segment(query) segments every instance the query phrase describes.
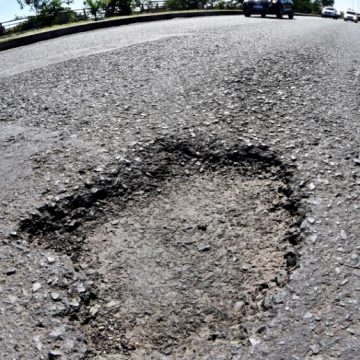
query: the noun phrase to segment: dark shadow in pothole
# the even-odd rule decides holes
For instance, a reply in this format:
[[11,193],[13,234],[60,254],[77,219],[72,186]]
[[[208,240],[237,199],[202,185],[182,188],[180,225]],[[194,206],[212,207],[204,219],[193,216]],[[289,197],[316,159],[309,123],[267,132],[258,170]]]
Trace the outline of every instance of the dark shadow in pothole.
[[65,195],[55,203],[45,205],[29,218],[21,222],[20,228],[39,246],[48,246],[67,254],[84,267],[96,269],[98,278],[92,290],[93,294],[75,317],[80,322],[95,353],[117,354],[121,356],[158,358],[163,354],[186,358],[210,354],[215,357],[225,351],[240,351],[254,333],[262,331],[270,310],[282,301],[280,288],[287,284],[289,272],[296,266],[298,244],[300,240],[299,225],[302,219],[297,193],[292,189],[292,173],[267,147],[219,142],[193,141],[170,139],[155,142],[150,149],[139,149],[121,161],[109,172],[71,194]]

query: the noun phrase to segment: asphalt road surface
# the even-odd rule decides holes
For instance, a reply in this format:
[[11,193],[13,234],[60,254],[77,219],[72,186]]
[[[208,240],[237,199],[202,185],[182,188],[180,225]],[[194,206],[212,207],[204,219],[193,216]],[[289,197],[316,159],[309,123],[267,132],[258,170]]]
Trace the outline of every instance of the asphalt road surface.
[[359,293],[360,289],[360,86],[360,25],[341,21],[297,17],[293,20],[255,17],[230,16],[154,22],[87,32],[0,52],[0,186],[0,263],[0,357],[4,359],[268,359],[358,359],[360,349]]

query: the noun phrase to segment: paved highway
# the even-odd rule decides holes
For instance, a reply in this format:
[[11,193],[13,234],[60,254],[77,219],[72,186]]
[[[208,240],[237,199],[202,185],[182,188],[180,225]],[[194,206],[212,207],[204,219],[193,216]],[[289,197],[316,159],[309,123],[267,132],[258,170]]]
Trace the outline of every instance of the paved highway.
[[[308,33],[314,35],[318,32],[334,32],[334,37],[338,31],[347,27],[339,21],[332,23],[321,22],[317,19],[298,17],[293,21],[284,20],[280,23],[273,18],[263,19],[256,17],[248,19],[241,16],[226,16],[226,17],[187,19],[178,19],[117,27],[72,35],[6,51],[1,53],[0,76],[6,76],[80,57],[122,48],[146,42],[150,42],[170,37],[195,37],[207,34],[209,38],[219,33],[222,37],[227,34],[230,41],[235,41],[238,46],[247,48],[252,38],[257,42],[257,48],[264,46],[268,41],[270,34],[274,33],[274,38],[296,41],[298,36],[305,38]],[[351,29],[349,24],[348,31],[356,32],[357,28]],[[263,36],[259,39],[256,35],[263,32]]]
[[[298,16],[294,20],[256,17],[226,16],[165,21],[87,32],[0,52],[0,174],[2,211],[0,215],[1,261],[4,272],[1,279],[0,318],[1,358],[28,358],[65,356],[72,359],[82,358],[87,350],[111,359],[105,352],[133,359],[166,354],[171,358],[193,358],[238,359],[357,359],[360,349],[359,289],[360,117],[360,24]],[[138,299],[146,311],[125,324],[120,321],[127,314],[109,285],[117,279],[112,271],[123,271],[110,251],[104,259],[103,245],[80,244],[94,258],[78,258],[67,249],[64,256],[57,238],[71,242],[71,222],[45,236],[33,239],[28,233],[38,226],[54,230],[51,208],[67,216],[77,216],[85,223],[99,205],[112,214],[101,236],[94,234],[94,227],[79,227],[82,236],[105,242],[107,229],[126,222],[135,234],[157,206],[139,214],[135,199],[134,212],[128,209],[117,220],[112,199],[90,205],[86,212],[66,206],[65,196],[83,200],[83,191],[96,194],[109,177],[113,184],[118,184],[120,170],[149,177],[152,156],[159,165],[163,160],[154,144],[157,139],[200,143],[191,171],[202,174],[200,154],[212,142],[220,143],[219,154],[237,144],[244,149],[269,149],[269,156],[291,172],[288,184],[298,196],[297,209],[280,219],[278,232],[287,229],[295,260],[284,253],[290,272],[281,271],[262,284],[252,284],[254,297],[250,300],[239,290],[239,299],[232,305],[218,300],[230,286],[224,279],[213,282],[219,289],[210,302],[207,318],[193,310],[204,303],[189,302],[185,307],[176,307],[169,319],[153,313],[140,291]],[[189,187],[164,185],[162,199],[155,204],[170,202],[169,191],[188,191],[186,199],[198,199],[197,209],[205,208],[206,195],[198,195],[208,181],[208,174]],[[177,328],[173,335],[163,334],[160,326],[157,335],[139,331],[142,320],[145,328],[157,322]],[[247,199],[249,219],[264,210],[252,191]],[[277,170],[260,174],[259,195],[275,180]],[[195,247],[211,260],[217,246],[207,244]],[[101,267],[113,275],[96,277],[96,255],[102,259]],[[163,228],[180,229],[183,223],[175,216]],[[21,219],[30,217],[35,225],[21,231]],[[223,175],[227,185],[234,175],[220,173],[214,177],[214,185]],[[245,312],[237,325],[232,322],[234,310]],[[241,269],[242,276],[257,270],[245,264]],[[89,327],[68,316],[76,311]],[[283,239],[279,238],[277,257],[284,250]],[[168,294],[172,295],[185,284],[179,282]],[[199,224],[197,231],[210,231],[212,227]],[[155,290],[149,297],[155,301],[162,298]],[[166,253],[156,254],[168,266]],[[185,263],[171,275],[186,271]],[[210,266],[206,282],[216,273]],[[128,256],[135,256],[132,248],[124,250]],[[118,236],[126,231],[117,229],[112,232]],[[247,232],[238,227],[231,234]],[[141,339],[147,347],[143,349],[136,340]],[[133,280],[140,276],[134,268]],[[97,294],[89,303],[91,291]],[[220,250],[218,261],[225,261]]]

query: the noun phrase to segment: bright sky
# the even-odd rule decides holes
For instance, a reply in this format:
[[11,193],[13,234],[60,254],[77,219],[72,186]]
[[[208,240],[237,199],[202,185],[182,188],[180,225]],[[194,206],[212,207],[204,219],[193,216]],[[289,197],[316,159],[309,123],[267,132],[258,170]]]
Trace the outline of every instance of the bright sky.
[[[32,14],[28,9],[21,10],[16,0],[0,0],[0,23],[5,21],[14,19],[15,15],[22,16],[27,16]],[[360,0],[335,0],[335,6],[337,10],[342,11],[347,9],[352,8],[360,12]],[[83,6],[83,0],[75,0],[72,6],[73,9],[81,9]]]

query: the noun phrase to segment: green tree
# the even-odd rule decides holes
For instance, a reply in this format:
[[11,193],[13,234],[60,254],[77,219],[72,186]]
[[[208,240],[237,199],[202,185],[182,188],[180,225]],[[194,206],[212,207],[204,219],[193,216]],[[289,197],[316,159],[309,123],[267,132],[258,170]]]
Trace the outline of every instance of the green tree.
[[173,10],[182,10],[197,9],[198,7],[198,0],[166,0],[165,4],[168,9]]
[[61,11],[65,10],[65,8],[62,3],[62,0],[53,0],[49,1],[44,1],[41,6],[39,14],[45,17],[55,18],[58,14]]
[[[313,0],[315,1],[307,0],[294,0],[294,8],[296,12],[309,13],[319,13],[321,10],[322,5],[321,2],[322,0]],[[325,1],[333,1],[331,0],[323,0]]]
[[49,13],[50,14],[58,13],[59,12],[66,9],[65,5],[69,6],[73,1],[74,0],[17,0],[18,4],[22,10],[25,6],[29,6],[32,11],[37,15]]
[[314,0],[312,4],[312,11],[313,13],[317,13],[320,14],[323,6],[322,4],[322,0]]
[[104,5],[104,1],[102,0],[85,0],[85,3],[89,6],[91,14],[94,16],[95,20],[97,20],[97,15],[101,7],[102,8]]
[[321,2],[323,7],[328,6],[334,6],[335,2],[334,0],[322,0]]
[[180,0],[166,0],[165,5],[167,9],[172,10],[178,10],[182,9],[182,1]]
[[103,8],[104,8],[105,12],[105,16],[127,15],[131,14],[131,0],[105,0]]
[[[19,26],[19,31],[29,30],[29,29],[41,27],[51,26],[56,23],[65,23],[69,21],[75,14],[65,5],[70,5],[72,2],[72,0],[17,0],[21,8],[23,8],[28,5],[35,14],[35,16],[31,17],[24,23]],[[59,14],[64,11],[68,11],[65,13]]]

